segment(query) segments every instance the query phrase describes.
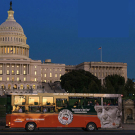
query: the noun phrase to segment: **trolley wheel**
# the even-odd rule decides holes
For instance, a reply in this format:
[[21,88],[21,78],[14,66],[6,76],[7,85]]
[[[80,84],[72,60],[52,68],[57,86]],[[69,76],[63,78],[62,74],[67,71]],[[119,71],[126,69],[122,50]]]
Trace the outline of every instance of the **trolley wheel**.
[[33,122],[28,122],[26,125],[25,129],[27,130],[25,131],[31,132],[35,130],[36,126],[37,125]]
[[97,130],[96,124],[92,122],[88,123],[86,127],[87,131],[93,131]]

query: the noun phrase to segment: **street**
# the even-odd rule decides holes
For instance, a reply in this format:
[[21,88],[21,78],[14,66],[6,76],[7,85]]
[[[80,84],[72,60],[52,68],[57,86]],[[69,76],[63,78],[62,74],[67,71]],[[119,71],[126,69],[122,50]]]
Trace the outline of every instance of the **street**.
[[9,129],[7,130],[0,130],[0,135],[10,134],[12,135],[16,134],[17,135],[17,134],[21,135],[26,134],[33,134],[31,135],[38,134],[55,135],[53,134],[57,135],[55,134],[64,135],[62,134],[67,135],[79,135],[77,134],[82,135],[86,134],[85,135],[91,134],[94,135],[92,134],[99,135],[109,135],[107,134],[112,135],[135,135],[135,130],[101,130],[101,129],[94,132],[90,132],[84,131],[80,129],[40,129],[39,131],[37,128],[35,132],[27,132],[23,129]]

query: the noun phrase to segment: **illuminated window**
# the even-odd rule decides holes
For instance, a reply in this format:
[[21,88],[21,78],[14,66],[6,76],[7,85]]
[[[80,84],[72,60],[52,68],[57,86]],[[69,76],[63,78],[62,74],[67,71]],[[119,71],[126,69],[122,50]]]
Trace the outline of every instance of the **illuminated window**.
[[1,65],[0,65],[1,68],[3,66]]
[[7,48],[8,50],[8,54],[9,52],[9,47]]
[[31,86],[27,85],[27,89],[31,88],[29,87]]
[[10,53],[13,53],[13,48],[11,48]]
[[12,70],[12,74],[14,74],[14,70]]
[[14,65],[11,66],[14,67]]
[[19,67],[19,65],[16,66]]
[[19,47],[18,49],[17,47],[17,55],[18,53]]
[[36,82],[36,77],[35,80]]
[[45,70],[46,72],[46,69]]
[[23,89],[23,85],[20,85],[20,89]]
[[11,89],[11,85],[9,83],[8,85],[8,89]]
[[2,77],[0,77],[0,81],[2,81]]
[[9,77],[7,77],[7,81],[9,81]]
[[36,66],[35,67],[36,69]]
[[52,73],[50,73],[50,77],[52,77]]
[[29,105],[38,105],[39,103],[39,97],[29,97]]
[[15,46],[13,49],[13,53],[15,54]]
[[7,74],[9,74],[9,70],[7,70]]
[[12,77],[12,81],[14,81],[14,77]]
[[6,52],[6,46],[5,48],[5,54]]
[[19,77],[17,77],[17,81],[19,81]]
[[2,74],[2,70],[0,70],[0,74]]
[[17,70],[17,74],[19,74],[19,70]]
[[43,97],[43,105],[49,105],[53,103],[53,97]]
[[26,81],[26,77],[24,77],[24,81]]
[[44,74],[44,77],[46,77],[46,74]]
[[42,73],[41,76],[42,78]]
[[51,69],[50,70],[51,72]]
[[25,65],[24,68],[26,67]]
[[3,46],[2,48],[2,55],[3,53]]
[[61,73],[60,76],[61,78]]
[[37,86],[33,85],[33,89],[36,89],[36,87]]
[[6,66],[9,67],[9,65]]
[[55,77],[57,77],[57,74],[55,74]]
[[60,70],[61,72],[61,69]]
[[25,69],[23,72],[24,76],[26,73]]
[[35,71],[35,75],[37,75],[37,71]]
[[43,81],[46,82],[46,80]]

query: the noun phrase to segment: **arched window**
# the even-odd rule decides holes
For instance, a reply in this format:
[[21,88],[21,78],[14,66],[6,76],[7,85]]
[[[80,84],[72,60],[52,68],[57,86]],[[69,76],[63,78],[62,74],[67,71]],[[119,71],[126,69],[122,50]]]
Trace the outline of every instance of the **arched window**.
[[8,85],[8,89],[11,89],[11,85],[9,83]]
[[4,89],[4,84],[3,85],[2,83],[1,88]]
[[23,85],[20,85],[20,89],[23,89]]
[[27,89],[31,88],[30,87],[27,83]]
[[33,85],[33,89],[36,89],[36,87],[37,86]]
[[17,84],[15,84],[14,87],[14,89],[17,89]]

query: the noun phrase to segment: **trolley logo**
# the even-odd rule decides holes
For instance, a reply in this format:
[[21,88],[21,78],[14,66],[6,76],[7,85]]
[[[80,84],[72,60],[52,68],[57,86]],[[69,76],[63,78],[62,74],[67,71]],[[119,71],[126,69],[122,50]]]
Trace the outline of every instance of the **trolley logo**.
[[22,122],[22,120],[20,119],[15,119],[15,122]]
[[91,110],[89,109],[73,109],[71,110],[75,113],[86,113]]
[[70,124],[71,123],[73,119],[73,115],[71,111],[67,109],[64,109],[60,111],[58,115],[58,119],[61,124],[66,125]]

